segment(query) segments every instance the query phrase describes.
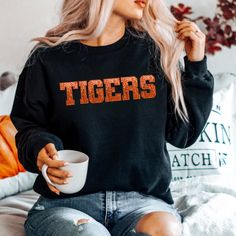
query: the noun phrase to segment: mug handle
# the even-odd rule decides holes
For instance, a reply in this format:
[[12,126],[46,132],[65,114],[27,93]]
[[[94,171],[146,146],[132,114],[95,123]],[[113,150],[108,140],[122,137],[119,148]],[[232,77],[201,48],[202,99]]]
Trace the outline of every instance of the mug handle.
[[52,183],[47,174],[48,165],[44,164],[43,163],[42,170],[42,174],[46,181],[50,184],[56,187],[57,186],[53,183]]

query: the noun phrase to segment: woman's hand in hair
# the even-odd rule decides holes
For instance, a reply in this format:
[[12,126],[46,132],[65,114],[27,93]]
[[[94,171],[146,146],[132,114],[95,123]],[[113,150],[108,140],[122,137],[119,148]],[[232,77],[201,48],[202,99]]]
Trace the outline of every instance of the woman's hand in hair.
[[176,28],[175,30],[177,34],[177,38],[185,41],[185,49],[187,56],[190,61],[200,61],[204,58],[205,52],[205,45],[206,37],[204,33],[200,31],[198,27],[195,23],[185,19],[184,20],[177,22]]
[[[64,166],[66,162],[58,160],[57,159],[57,151],[54,144],[50,143],[48,143],[45,147],[41,149],[38,155],[37,160],[37,166],[41,172],[42,168],[43,164],[44,164],[48,165],[47,172],[47,174],[49,178],[53,183],[60,184],[66,184],[67,182],[67,178],[71,175],[67,172],[59,169],[59,168]],[[55,187],[51,184],[47,183],[48,186],[51,191],[59,195],[60,191]]]

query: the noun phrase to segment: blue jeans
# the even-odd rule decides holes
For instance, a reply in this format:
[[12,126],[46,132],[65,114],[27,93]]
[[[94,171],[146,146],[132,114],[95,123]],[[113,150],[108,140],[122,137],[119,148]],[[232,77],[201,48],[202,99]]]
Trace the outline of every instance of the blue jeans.
[[[155,211],[163,211],[172,213],[181,221],[181,217],[173,205],[168,204],[162,200],[156,197],[133,191],[128,192],[118,191],[102,191],[71,198],[57,199],[50,199],[40,196],[39,198],[29,212],[25,225],[25,232],[26,236],[64,236],[68,235],[73,236],[117,236],[148,235],[135,232],[135,227],[139,219],[146,214]],[[81,219],[89,219],[89,222],[77,223]]]

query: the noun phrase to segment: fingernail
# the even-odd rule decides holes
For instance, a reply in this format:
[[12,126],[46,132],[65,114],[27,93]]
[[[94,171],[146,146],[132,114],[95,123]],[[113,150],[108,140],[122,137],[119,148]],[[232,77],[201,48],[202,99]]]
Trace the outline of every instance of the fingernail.
[[72,174],[70,173],[66,175],[68,176],[66,177],[72,177]]
[[54,193],[58,194],[56,195],[60,195],[60,192],[59,191]]
[[67,166],[69,163],[70,162],[64,162],[64,166]]
[[57,154],[53,155],[53,159],[57,159],[59,157],[56,155]]
[[67,184],[68,184],[68,181],[67,180],[62,183]]

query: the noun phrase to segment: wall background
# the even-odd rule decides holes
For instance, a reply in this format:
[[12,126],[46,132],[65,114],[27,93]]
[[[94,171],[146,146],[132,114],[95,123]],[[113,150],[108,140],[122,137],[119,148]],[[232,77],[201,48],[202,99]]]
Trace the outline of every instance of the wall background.
[[[0,16],[0,31],[1,35],[0,40],[0,74],[7,70],[13,72],[18,75],[21,71],[28,54],[34,43],[29,42],[31,38],[44,35],[46,31],[57,23],[59,10],[62,0],[42,0],[38,1],[34,0],[8,0],[6,1],[1,1]],[[232,72],[236,73],[236,69],[235,65],[236,59],[236,46],[232,49],[224,48],[225,49],[214,56],[208,56],[208,67],[212,73],[225,72]],[[211,17],[213,16],[216,8],[216,0],[180,0],[187,5],[191,5],[196,16],[201,15],[205,15]],[[171,0],[167,0],[167,4],[174,4],[181,1]]]
[[0,74],[6,70],[10,70],[18,75],[20,72],[27,57],[27,55],[34,44],[29,42],[31,38],[44,35],[48,29],[52,27],[57,23],[60,4],[61,0],[39,0],[41,1],[33,0],[9,0],[5,1],[1,1],[0,14]]

